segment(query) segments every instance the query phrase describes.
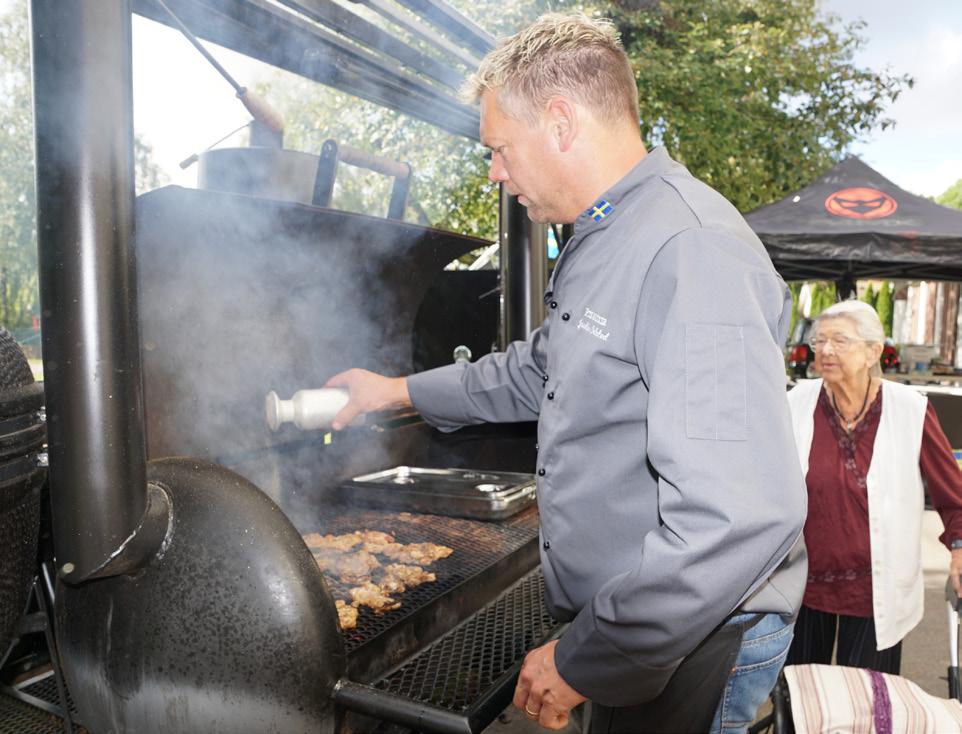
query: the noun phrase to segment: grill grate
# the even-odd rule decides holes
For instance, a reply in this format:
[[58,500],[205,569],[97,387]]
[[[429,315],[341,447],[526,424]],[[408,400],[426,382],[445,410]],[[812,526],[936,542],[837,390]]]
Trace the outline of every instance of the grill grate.
[[503,674],[524,657],[527,651],[547,638],[558,625],[551,617],[544,604],[544,582],[540,569],[521,579],[510,589],[475,615],[436,641],[413,660],[377,683],[377,687],[398,695],[458,712],[464,712]]
[[[437,581],[420,585],[395,596],[402,604],[399,609],[378,615],[367,607],[360,607],[356,629],[343,631],[344,644],[348,653],[400,622],[459,584],[470,579],[538,537],[537,514],[525,513],[511,523],[492,523],[433,515],[340,509],[332,507],[330,517],[320,516],[315,526],[302,532],[340,534],[362,529],[378,530],[389,533],[401,544],[431,542],[454,548],[454,553],[424,568],[436,573]],[[335,579],[326,577],[334,596],[349,601],[348,587]]]
[[52,714],[4,694],[0,693],[0,734],[61,734],[64,730],[63,720]]
[[[20,689],[23,693],[28,694],[46,702],[61,708],[61,703],[57,687],[56,678],[51,670],[50,674],[41,678],[35,682]],[[69,691],[70,690],[66,690],[67,701],[72,717],[76,719],[77,711]]]

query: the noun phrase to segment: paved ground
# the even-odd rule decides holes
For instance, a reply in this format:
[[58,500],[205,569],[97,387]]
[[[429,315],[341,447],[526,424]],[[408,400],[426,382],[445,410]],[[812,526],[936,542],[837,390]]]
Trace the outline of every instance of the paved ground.
[[[944,588],[947,576],[949,553],[936,539],[942,531],[941,521],[934,512],[927,512],[924,519],[923,542],[923,562],[926,584],[925,615],[919,626],[908,635],[903,642],[902,675],[916,683],[927,692],[940,697],[948,697],[946,673],[949,662],[948,623],[947,606],[944,597]],[[510,707],[485,730],[483,734],[533,734],[546,731],[528,721],[521,712]],[[573,725],[564,730],[564,734],[575,734],[579,730]],[[760,716],[767,712],[765,707],[760,712]]]

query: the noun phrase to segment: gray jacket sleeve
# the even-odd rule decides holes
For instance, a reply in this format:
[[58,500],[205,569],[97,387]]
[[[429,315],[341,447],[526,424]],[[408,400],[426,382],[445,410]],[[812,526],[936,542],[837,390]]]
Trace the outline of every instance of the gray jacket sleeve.
[[636,705],[660,693],[678,664],[755,589],[762,585],[800,535],[806,512],[806,493],[793,443],[779,340],[788,289],[763,257],[722,231],[686,230],[662,248],[646,277],[635,325],[635,345],[641,376],[649,388],[648,445],[635,448],[646,452],[652,469],[657,473],[660,526],[639,540],[636,567],[607,581],[574,620],[556,648],[556,663],[561,676],[584,696],[610,706]]
[[487,422],[514,422],[537,420],[539,411],[546,362],[545,356],[548,333],[547,321],[526,340],[511,343],[505,352],[488,354],[469,365],[449,365],[407,377],[409,394],[415,409],[432,425],[447,433],[463,426]]

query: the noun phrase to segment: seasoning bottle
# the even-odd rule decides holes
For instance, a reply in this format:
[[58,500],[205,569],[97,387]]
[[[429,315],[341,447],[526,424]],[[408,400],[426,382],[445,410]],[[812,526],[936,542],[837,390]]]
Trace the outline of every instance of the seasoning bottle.
[[295,392],[290,400],[282,400],[273,389],[268,393],[265,400],[266,421],[272,431],[277,431],[285,422],[291,422],[302,430],[312,430],[329,428],[335,416],[348,403],[349,391],[345,388],[322,388],[318,389],[305,389]]

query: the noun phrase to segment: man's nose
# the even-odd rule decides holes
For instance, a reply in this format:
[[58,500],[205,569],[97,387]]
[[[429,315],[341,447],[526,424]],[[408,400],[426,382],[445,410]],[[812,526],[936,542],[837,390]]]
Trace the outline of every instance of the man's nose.
[[494,183],[502,183],[508,180],[509,177],[505,168],[497,159],[496,157],[493,157],[490,163],[488,175],[489,180]]

